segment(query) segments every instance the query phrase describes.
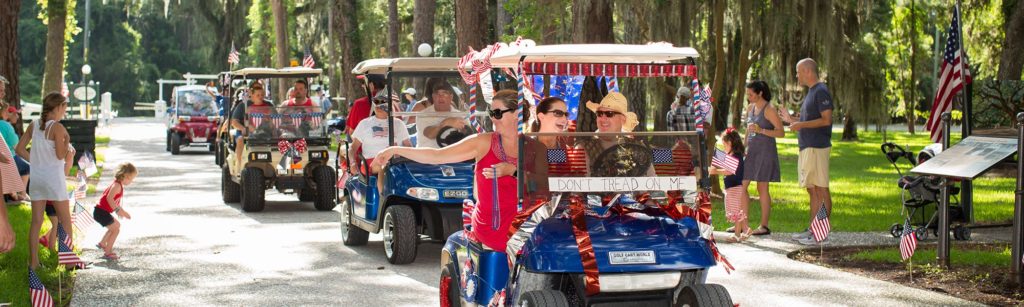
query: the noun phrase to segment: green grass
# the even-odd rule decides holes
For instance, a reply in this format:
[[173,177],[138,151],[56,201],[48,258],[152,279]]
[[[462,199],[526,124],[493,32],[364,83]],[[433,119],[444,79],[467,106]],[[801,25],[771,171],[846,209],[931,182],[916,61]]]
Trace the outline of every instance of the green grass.
[[[880,151],[882,133],[859,131],[860,142],[841,142],[841,130],[834,130],[830,166],[830,189],[834,206],[830,220],[833,230],[843,232],[886,231],[890,225],[900,221],[900,190],[895,183],[899,176]],[[808,195],[806,190],[798,187],[796,166],[798,149],[796,137],[788,131],[786,138],[778,139],[782,178],[782,182],[770,184],[773,201],[770,222],[771,229],[776,232],[797,232],[806,228],[810,220]],[[1008,222],[1013,216],[1013,193],[1015,182],[1013,178],[980,178],[974,181],[974,205],[976,223]],[[917,152],[929,143],[927,132],[914,135],[902,133],[888,133],[888,140]],[[760,207],[757,200],[751,200],[749,219],[753,228],[758,226],[760,219]],[[713,214],[715,221],[726,221],[721,200],[715,200]],[[715,227],[721,231],[730,225],[726,222],[718,222]],[[750,188],[751,195],[757,195],[756,186],[752,184]],[[901,165],[904,171],[909,170],[909,165]],[[953,134],[954,140],[959,139],[959,134]]]
[[[950,252],[950,261],[952,266],[971,266],[1004,267],[1010,262],[1011,252],[1009,246],[1001,246],[976,249],[952,248]],[[852,255],[846,256],[846,259],[885,263],[901,263],[902,259],[898,247],[893,247],[889,248],[869,250],[859,252]],[[911,259],[914,265],[936,265],[936,251],[934,246],[920,246],[915,252]]]
[[[29,244],[27,235],[29,231],[31,220],[31,207],[27,205],[15,205],[7,207],[9,219],[12,223],[13,229],[17,237],[16,247],[13,251],[0,255],[0,286],[0,302],[11,302],[16,306],[29,306],[30,302],[28,287],[28,279],[29,247],[40,248],[40,263],[45,265],[36,272],[55,301],[61,300],[66,305],[70,300],[74,273],[67,271],[57,266],[57,255],[37,243]],[[49,223],[44,221],[41,234],[51,227]],[[62,290],[62,297],[58,298],[58,290]]]
[[110,137],[108,136],[99,136],[99,135],[95,137],[95,142],[97,146],[102,145],[106,145],[110,143]]

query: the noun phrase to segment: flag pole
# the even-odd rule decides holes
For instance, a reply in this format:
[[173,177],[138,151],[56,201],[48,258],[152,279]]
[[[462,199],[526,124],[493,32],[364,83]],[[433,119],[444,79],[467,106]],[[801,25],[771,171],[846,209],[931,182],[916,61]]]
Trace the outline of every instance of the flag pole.
[[962,16],[962,0],[957,0],[955,11],[956,17],[958,20],[958,30],[959,41],[960,60],[959,64],[961,72],[960,80],[963,87],[960,93],[963,112],[961,120],[962,128],[962,138],[967,137],[971,132],[971,120],[969,114],[972,108],[968,103],[967,96],[967,84],[965,76],[968,72],[965,65],[967,58],[966,50],[964,47],[964,42],[965,38],[963,35],[964,20]]

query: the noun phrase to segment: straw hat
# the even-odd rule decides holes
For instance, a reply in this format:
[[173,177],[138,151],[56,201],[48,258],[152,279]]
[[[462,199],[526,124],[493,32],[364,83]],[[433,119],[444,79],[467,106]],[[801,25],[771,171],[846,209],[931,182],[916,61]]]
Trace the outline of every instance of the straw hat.
[[625,96],[618,92],[609,92],[609,94],[604,97],[599,104],[591,101],[588,101],[586,105],[589,110],[596,113],[598,108],[602,107],[613,110],[625,115],[627,119],[622,128],[623,132],[631,132],[638,124],[637,114],[628,111],[628,103]]

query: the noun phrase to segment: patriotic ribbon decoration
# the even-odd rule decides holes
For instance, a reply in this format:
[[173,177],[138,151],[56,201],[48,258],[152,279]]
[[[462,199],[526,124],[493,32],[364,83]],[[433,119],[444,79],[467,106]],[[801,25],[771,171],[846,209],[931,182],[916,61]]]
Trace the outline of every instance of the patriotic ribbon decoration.
[[283,116],[282,114],[271,114],[270,117],[272,123],[275,127],[275,129],[278,129],[280,126],[282,122]]
[[282,140],[278,142],[278,148],[280,153],[284,154],[290,150],[288,149],[294,149],[300,153],[304,153],[307,148],[307,144],[305,139],[300,139],[290,144],[287,140]]
[[313,127],[318,127],[322,124],[321,123],[324,113],[322,112],[311,112],[313,113],[308,113],[309,119]]
[[295,113],[288,115],[291,119],[292,123],[295,127],[297,129],[299,128],[301,124],[304,117],[305,116],[301,113]]
[[264,117],[264,114],[260,113],[252,113],[254,114],[250,114],[250,120],[251,120],[254,127],[259,127],[261,124]]

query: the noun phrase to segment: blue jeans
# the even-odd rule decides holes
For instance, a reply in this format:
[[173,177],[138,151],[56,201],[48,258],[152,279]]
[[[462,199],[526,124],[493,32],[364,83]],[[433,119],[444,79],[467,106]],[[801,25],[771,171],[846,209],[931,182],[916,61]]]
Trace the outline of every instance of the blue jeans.
[[14,155],[14,160],[18,170],[20,176],[25,176],[29,175],[30,171],[30,163],[21,158],[20,156]]

